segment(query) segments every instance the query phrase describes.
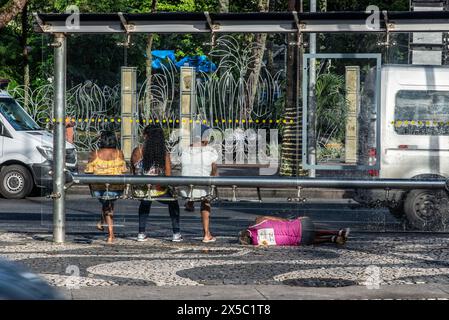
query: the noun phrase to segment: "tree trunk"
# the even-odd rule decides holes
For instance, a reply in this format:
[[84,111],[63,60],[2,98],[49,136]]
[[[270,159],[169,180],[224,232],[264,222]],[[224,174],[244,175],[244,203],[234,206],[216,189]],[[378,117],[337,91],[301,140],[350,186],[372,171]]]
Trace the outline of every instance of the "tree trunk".
[[14,19],[16,15],[20,13],[26,4],[28,0],[9,0],[0,10],[0,29],[1,29],[7,25],[10,21]]
[[[295,176],[304,174],[301,168],[302,160],[302,104],[300,103],[301,91],[300,82],[301,84],[301,73],[300,62],[302,58],[303,47],[301,42],[299,48],[296,44],[298,41],[298,34],[287,34],[287,40],[288,44],[287,51],[286,80],[286,100],[283,118],[287,121],[284,125],[281,153],[281,167],[280,174],[287,176]],[[289,0],[288,5],[288,10],[302,12],[302,1]]]
[[[145,119],[148,119],[150,114],[150,110],[152,97],[151,93],[152,75],[152,46],[153,42],[154,34],[151,33],[147,35],[146,44],[146,53],[147,57],[146,64],[146,76],[147,80],[145,90],[145,98],[144,113]],[[151,13],[156,12],[157,4],[157,0],[152,0],[151,9]]]
[[30,84],[29,63],[29,52],[27,44],[28,36],[28,10],[27,5],[25,5],[22,12],[21,19],[22,28],[21,43],[23,54],[22,58],[23,60],[23,64],[24,98],[24,107],[28,109],[29,101]]
[[273,41],[271,40],[267,40],[266,49],[267,47],[267,65],[266,63],[267,71],[272,75],[276,74],[275,73],[274,68],[274,60],[273,45]]
[[[254,62],[251,70],[250,79],[252,79],[251,85],[249,89],[248,96],[248,102],[247,109],[245,113],[245,118],[249,116],[254,107],[254,103],[256,98],[257,90],[259,81],[260,73],[263,61],[264,53],[266,47],[267,33],[261,34],[254,34],[254,41],[256,45],[253,51],[254,58]],[[260,12],[267,12],[269,8],[269,0],[259,0],[258,7]]]

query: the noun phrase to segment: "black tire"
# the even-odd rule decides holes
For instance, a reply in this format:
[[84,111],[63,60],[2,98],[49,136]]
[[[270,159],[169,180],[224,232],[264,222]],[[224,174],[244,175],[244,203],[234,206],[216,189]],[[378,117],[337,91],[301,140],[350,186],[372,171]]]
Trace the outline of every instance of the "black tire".
[[449,218],[449,197],[446,191],[423,190],[412,190],[407,196],[405,200],[404,209],[408,223],[411,228],[426,231],[440,231],[444,230]]
[[20,165],[10,165],[2,168],[0,172],[0,192],[2,196],[8,199],[20,199],[25,197],[29,195],[34,185],[32,176],[28,169]]

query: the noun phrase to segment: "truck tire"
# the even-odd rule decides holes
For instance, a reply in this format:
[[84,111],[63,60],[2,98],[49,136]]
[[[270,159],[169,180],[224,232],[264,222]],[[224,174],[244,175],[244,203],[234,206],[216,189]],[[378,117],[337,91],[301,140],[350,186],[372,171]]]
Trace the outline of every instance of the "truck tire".
[[29,195],[34,185],[32,176],[28,169],[23,166],[19,165],[10,165],[2,168],[0,172],[0,194],[4,197],[8,199],[20,199],[25,197]]
[[404,209],[407,221],[411,228],[426,231],[439,231],[444,230],[449,218],[449,197],[446,191],[440,191],[419,189],[410,191],[406,197],[404,205]]

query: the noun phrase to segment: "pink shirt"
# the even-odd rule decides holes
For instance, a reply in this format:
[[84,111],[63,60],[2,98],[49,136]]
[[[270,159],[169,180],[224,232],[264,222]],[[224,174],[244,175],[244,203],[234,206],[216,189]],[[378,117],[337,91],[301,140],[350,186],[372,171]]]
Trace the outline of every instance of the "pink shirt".
[[300,218],[295,220],[283,221],[269,220],[265,220],[258,224],[248,228],[252,241],[253,245],[276,245],[280,246],[291,245],[299,245],[301,240],[302,230]]

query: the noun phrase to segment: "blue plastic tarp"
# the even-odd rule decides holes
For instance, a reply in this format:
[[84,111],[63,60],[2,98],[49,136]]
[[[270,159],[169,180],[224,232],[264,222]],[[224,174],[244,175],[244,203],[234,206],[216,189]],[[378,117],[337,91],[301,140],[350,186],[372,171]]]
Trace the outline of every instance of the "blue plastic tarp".
[[185,57],[178,61],[176,61],[174,50],[152,50],[152,68],[157,70],[158,69],[162,69],[162,65],[169,60],[173,62],[177,68],[184,66],[196,67],[195,68],[197,72],[214,72],[217,68],[215,64],[208,59],[205,55],[193,56],[189,56]]
[[216,65],[212,62],[204,55],[199,55],[201,56],[189,56],[185,57],[174,64],[178,67],[185,66],[195,67],[196,71],[199,72],[213,72],[217,69]]

